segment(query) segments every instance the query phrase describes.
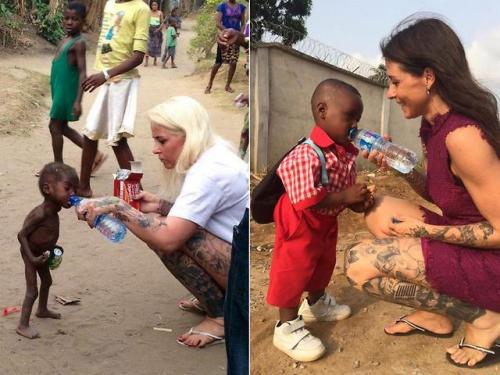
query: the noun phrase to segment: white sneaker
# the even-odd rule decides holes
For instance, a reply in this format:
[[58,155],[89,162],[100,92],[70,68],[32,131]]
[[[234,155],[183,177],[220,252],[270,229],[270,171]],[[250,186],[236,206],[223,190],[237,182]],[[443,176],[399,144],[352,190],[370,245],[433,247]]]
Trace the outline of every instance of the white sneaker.
[[292,321],[283,322],[280,326],[276,325],[274,330],[273,345],[296,361],[305,362],[313,361],[321,357],[324,353],[326,349],[319,338],[312,336],[310,332],[306,329],[302,318],[299,314],[299,317]]
[[306,297],[303,301],[299,309],[298,315],[302,315],[305,322],[326,321],[334,321],[346,319],[351,313],[351,308],[347,305],[337,305],[334,297],[325,292],[325,293],[316,303],[311,306]]

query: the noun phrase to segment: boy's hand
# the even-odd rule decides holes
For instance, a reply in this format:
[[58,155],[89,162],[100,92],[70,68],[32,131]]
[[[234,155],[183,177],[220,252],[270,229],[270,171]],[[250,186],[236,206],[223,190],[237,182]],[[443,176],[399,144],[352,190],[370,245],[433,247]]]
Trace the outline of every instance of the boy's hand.
[[106,80],[104,76],[104,73],[100,72],[92,75],[87,78],[82,84],[83,89],[86,93],[87,91],[91,92],[94,91],[96,88],[100,86],[106,82]]
[[144,191],[140,191],[135,197],[134,199],[140,201],[140,211],[144,213],[157,213],[159,208],[159,204],[160,198],[155,195],[151,193]]
[[350,186],[343,191],[344,195],[344,204],[349,205],[358,203],[363,202],[367,199],[370,193],[368,189],[366,184],[357,183],[351,186]]
[[79,119],[82,113],[82,108],[80,103],[75,103],[72,110],[75,118],[77,120]]
[[50,252],[45,252],[40,256],[34,257],[31,259],[30,259],[32,264],[36,267],[44,265],[48,260]]
[[368,210],[374,205],[375,201],[374,195],[373,194],[369,192],[368,196],[364,201],[349,205],[348,208],[355,212],[360,213],[366,212]]

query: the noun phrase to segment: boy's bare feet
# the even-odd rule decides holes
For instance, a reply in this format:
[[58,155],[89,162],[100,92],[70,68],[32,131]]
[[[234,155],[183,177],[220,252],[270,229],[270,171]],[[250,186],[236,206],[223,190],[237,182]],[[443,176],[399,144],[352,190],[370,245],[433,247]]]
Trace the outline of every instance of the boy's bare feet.
[[16,328],[16,332],[20,335],[25,337],[31,339],[39,338],[40,336],[38,332],[33,328],[28,326],[29,327],[25,327],[19,326]]
[[[416,311],[404,318],[409,321],[433,333],[442,334],[453,332],[453,325],[450,319],[442,315],[437,314],[424,311]],[[387,334],[397,334],[406,333],[415,329],[404,322],[398,322],[385,327],[384,329]]]
[[229,85],[225,87],[225,91],[226,91],[230,93],[234,93],[234,89],[232,89]]
[[[487,349],[492,347],[496,341],[500,336],[500,314],[487,311],[486,314],[472,322],[466,324],[464,343],[479,346]],[[451,355],[451,359],[458,364],[466,364],[469,366],[473,366],[480,362],[487,355],[480,351],[465,347],[461,348],[457,345],[455,345],[447,349],[447,352]],[[493,348],[494,352],[499,348]]]
[[171,68],[175,69],[173,68],[177,68],[178,67],[174,64],[172,64],[171,67]]
[[167,69],[166,65],[164,63],[162,66],[162,69]]
[[210,94],[211,92],[211,86],[207,86],[204,93],[206,94]]
[[51,310],[47,309],[43,310],[39,310],[36,312],[36,316],[40,318],[46,318],[57,319],[61,319],[61,314]]
[[195,327],[194,327],[188,332],[178,337],[177,341],[182,344],[191,347],[195,347],[202,348],[207,345],[218,342],[223,340],[224,334],[224,321],[222,317],[218,318],[208,318],[208,317]]

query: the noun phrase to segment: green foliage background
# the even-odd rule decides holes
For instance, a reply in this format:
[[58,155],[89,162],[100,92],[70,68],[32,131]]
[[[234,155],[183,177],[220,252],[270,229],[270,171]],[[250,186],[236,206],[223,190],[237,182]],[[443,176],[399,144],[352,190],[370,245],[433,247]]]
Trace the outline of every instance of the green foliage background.
[[36,16],[34,23],[37,27],[38,33],[47,40],[53,44],[56,44],[64,37],[65,33],[63,29],[63,25],[62,21],[63,17],[63,12],[66,2],[63,2],[56,11],[54,15],[50,17],[48,3],[46,0],[34,0],[37,11]]
[[[57,44],[65,34],[63,28],[62,21],[63,11],[68,1],[62,1],[52,16],[50,13],[49,4],[49,0],[26,0],[25,5],[26,9],[22,13],[18,6],[19,2],[16,0],[2,0],[0,4],[0,38],[3,46],[16,46],[16,37],[21,33],[24,26],[29,23],[33,24],[36,28],[38,33],[44,38],[53,44]],[[25,17],[18,16],[25,12]]]

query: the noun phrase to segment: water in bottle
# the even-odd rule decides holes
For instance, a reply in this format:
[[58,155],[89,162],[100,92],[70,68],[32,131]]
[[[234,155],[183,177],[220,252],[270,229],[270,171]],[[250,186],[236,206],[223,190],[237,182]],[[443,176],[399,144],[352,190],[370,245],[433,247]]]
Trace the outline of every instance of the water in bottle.
[[414,168],[418,161],[416,154],[412,151],[406,148],[385,140],[382,136],[375,132],[368,130],[353,128],[349,131],[349,136],[353,144],[360,150],[366,150],[369,152],[373,149],[378,151],[383,154],[386,162],[390,167],[395,169],[404,174],[409,173]]
[[[126,234],[127,229],[124,223],[117,219],[109,215],[103,214],[98,216],[95,221],[94,226],[97,229],[110,240],[115,243],[121,242],[124,238]],[[83,199],[83,198],[73,195],[70,198],[70,202],[72,206],[78,206]]]

